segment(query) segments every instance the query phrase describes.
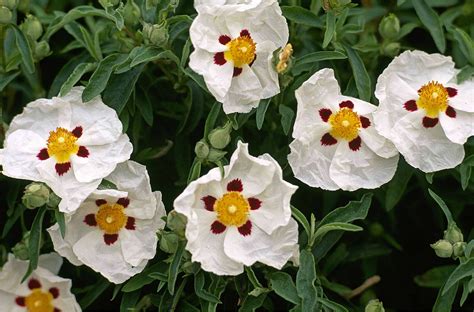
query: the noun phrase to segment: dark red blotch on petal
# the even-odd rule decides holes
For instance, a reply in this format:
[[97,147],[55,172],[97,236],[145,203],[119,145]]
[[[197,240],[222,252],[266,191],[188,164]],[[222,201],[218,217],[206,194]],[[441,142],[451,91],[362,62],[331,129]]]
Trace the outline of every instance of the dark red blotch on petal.
[[41,288],[41,283],[36,279],[33,278],[29,280],[28,284],[28,288],[31,290],[39,288]]
[[250,68],[251,67],[255,61],[257,57],[256,53],[255,55],[254,53],[254,57],[252,61],[250,62],[252,63],[249,63]]
[[89,152],[87,148],[84,146],[80,146],[78,152],[77,151],[77,156],[81,157],[86,158],[89,156]]
[[339,105],[340,108],[346,108],[353,109],[354,107],[354,105],[352,101],[348,100],[346,101],[342,101]]
[[45,160],[49,158],[49,154],[46,148],[42,148],[44,149],[41,149],[39,153],[37,154],[37,158],[40,160]]
[[16,297],[15,301],[17,305],[24,307],[25,305],[25,297]]
[[97,224],[96,217],[95,219],[95,214],[89,214],[84,217],[84,223],[85,223],[90,226],[96,226]]
[[118,238],[118,234],[105,234],[103,235],[104,241],[107,245],[111,245],[116,242]]
[[58,163],[55,165],[55,169],[59,176],[61,176],[66,173],[68,172],[71,167],[71,163],[69,162],[65,162],[67,163]]
[[242,182],[240,179],[235,179],[231,181],[227,184],[227,191],[232,191],[241,192],[243,191],[243,187]]
[[425,116],[422,121],[424,127],[427,128],[431,128],[435,127],[438,123],[438,118],[433,118],[427,117]]
[[446,90],[448,92],[448,96],[451,97],[453,97],[457,95],[457,89],[451,87],[447,87]]
[[247,36],[247,37],[251,37],[249,31],[247,29],[243,29],[240,33],[241,38],[242,37]]
[[216,198],[212,196],[209,195],[202,198],[201,199],[204,203],[205,209],[209,211],[214,211],[214,205],[216,201]]
[[353,151],[358,151],[360,149],[362,141],[359,135],[358,137],[349,142],[349,148]]
[[54,297],[52,298],[58,298],[59,296],[59,289],[55,287],[53,287],[49,289],[49,293]]
[[252,226],[252,224],[250,220],[248,220],[245,224],[238,228],[239,233],[244,236],[247,236],[251,234]]
[[126,198],[122,198],[118,199],[116,203],[124,207],[125,208],[127,208],[130,202],[130,199],[125,197]]
[[231,41],[231,38],[227,35],[221,35],[218,40],[219,40],[220,43],[224,45]]
[[412,112],[418,110],[417,105],[415,100],[410,100],[408,101],[403,105],[406,110]]
[[449,106],[448,106],[445,112],[447,116],[451,117],[452,118],[456,118],[456,111],[453,107]]
[[62,311],[58,308],[54,308],[54,312],[60,312]]
[[226,227],[225,225],[220,222],[216,220],[211,225],[211,232],[215,234],[219,234],[225,231]]
[[333,145],[337,143],[337,140],[329,133],[325,133],[327,134],[324,134],[320,141],[323,146],[329,146]]
[[135,218],[131,217],[129,217],[128,216],[127,221],[125,228],[129,230],[134,230],[136,229],[135,224]]
[[319,114],[321,118],[324,122],[327,122],[332,113],[333,112],[329,109],[325,108],[319,110]]
[[262,201],[256,198],[248,198],[248,200],[251,210],[256,210],[260,208],[261,207]]
[[233,72],[233,77],[239,76],[242,72],[243,69],[238,67],[234,67]]
[[107,203],[107,201],[103,199],[97,199],[95,202],[98,207]]
[[72,130],[72,134],[77,138],[80,138],[81,137],[83,132],[83,128],[80,126],[78,126]]
[[217,52],[216,54],[215,52],[214,59],[214,63],[218,65],[222,65],[226,63],[227,62],[224,56],[224,52]]
[[360,121],[363,129],[368,128],[371,124],[370,120],[366,117],[362,116],[360,116]]

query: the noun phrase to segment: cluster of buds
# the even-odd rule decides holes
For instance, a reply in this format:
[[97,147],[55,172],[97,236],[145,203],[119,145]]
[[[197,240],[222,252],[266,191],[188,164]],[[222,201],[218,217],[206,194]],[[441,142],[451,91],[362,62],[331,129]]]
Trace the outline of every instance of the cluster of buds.
[[204,161],[216,162],[223,158],[227,152],[222,150],[230,143],[231,139],[232,124],[229,120],[223,127],[219,127],[212,130],[207,137],[199,141],[195,146],[195,153],[199,160]]
[[430,245],[434,250],[437,256],[444,258],[454,257],[455,259],[463,256],[466,245],[464,241],[463,235],[461,231],[455,223],[448,225],[448,230],[444,231],[444,235],[443,239],[439,240],[435,243]]
[[351,3],[351,0],[323,0],[322,2],[322,6],[325,11],[332,11],[337,14],[338,14],[346,8],[348,8],[356,6],[355,4]]
[[57,195],[53,192],[43,183],[33,182],[25,187],[24,194],[22,198],[22,202],[25,207],[29,209],[35,209],[46,205],[51,208],[54,208],[58,206],[60,199]]
[[0,0],[0,25],[2,24],[6,24],[12,21],[13,15],[13,11],[16,7],[19,1],[15,0]]
[[169,38],[168,25],[166,21],[164,21],[159,24],[151,24],[145,23],[143,27],[143,31],[142,32],[146,42],[147,43],[158,46],[163,46],[167,43]]
[[388,14],[390,15],[384,17],[381,21],[378,29],[379,33],[383,39],[383,43],[381,47],[381,54],[392,57],[398,55],[401,46],[399,42],[397,42],[400,32],[400,22],[397,16],[393,14]]
[[25,19],[20,26],[20,28],[25,35],[28,39],[33,49],[35,59],[39,61],[49,55],[51,51],[48,42],[43,40],[38,41],[43,33],[43,27],[41,23],[38,18],[31,14],[27,14]]

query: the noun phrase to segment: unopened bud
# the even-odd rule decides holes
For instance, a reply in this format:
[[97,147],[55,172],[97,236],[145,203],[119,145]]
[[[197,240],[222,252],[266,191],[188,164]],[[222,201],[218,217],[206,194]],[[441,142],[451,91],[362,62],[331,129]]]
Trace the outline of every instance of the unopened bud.
[[6,24],[10,22],[11,22],[13,16],[12,12],[8,7],[4,6],[0,6],[0,24]]
[[22,12],[29,12],[30,0],[19,0],[18,3],[17,9]]
[[15,257],[21,260],[28,260],[29,258],[29,242],[30,232],[28,231],[29,232],[25,232],[23,236],[21,241],[16,244],[12,249],[13,255],[14,253]]
[[365,308],[365,312],[385,312],[385,310],[383,306],[383,303],[377,299],[374,299],[369,301]]
[[395,40],[398,38],[400,30],[400,22],[398,18],[395,14],[388,14],[390,15],[384,17],[381,21],[378,29],[380,34],[384,39],[391,40]]
[[455,257],[460,257],[464,256],[464,254],[465,248],[467,244],[464,242],[458,242],[454,244],[453,245],[453,253]]
[[461,231],[457,226],[455,223],[448,225],[448,229],[445,231],[444,232],[444,239],[447,240],[452,243],[462,242],[463,240],[463,235]]
[[383,46],[382,54],[386,56],[393,57],[398,55],[400,51],[401,46],[399,42],[391,42],[384,45]]
[[167,214],[167,227],[173,231],[175,233],[182,237],[184,237],[187,220],[185,216],[179,213],[174,210],[173,210]]
[[291,57],[293,53],[293,49],[291,44],[289,42],[280,52],[278,55],[278,62],[276,65],[276,71],[280,74],[284,73],[291,69],[292,61]]
[[453,252],[453,247],[451,243],[449,241],[445,240],[439,240],[435,243],[430,245],[434,250],[437,256],[443,258],[448,258],[452,256]]
[[211,147],[209,154],[207,158],[208,161],[212,162],[216,162],[222,159],[227,153],[228,152],[220,150],[212,148]]
[[176,252],[179,241],[179,237],[175,233],[167,232],[163,232],[160,241],[160,249],[167,253],[168,253],[172,254]]
[[325,11],[329,11],[333,10],[337,12],[339,12],[347,6],[348,6],[351,4],[351,0],[323,0],[322,2],[322,6]]
[[43,28],[41,22],[34,16],[30,14],[28,14],[26,18],[22,24],[20,26],[21,30],[29,37],[34,41],[38,40],[42,34],[43,32]]
[[14,10],[17,4],[17,0],[0,0],[0,6],[4,6],[11,10]]
[[49,55],[51,51],[48,42],[44,41],[41,41],[37,43],[35,47],[35,53],[34,51],[35,56],[39,61]]
[[47,186],[42,183],[37,183],[35,182],[28,185],[25,189],[24,194],[22,198],[22,202],[25,207],[29,209],[34,209],[43,206],[48,203],[50,194],[50,190]]
[[163,22],[159,24],[154,24],[154,25],[146,23],[143,28],[143,32],[144,36],[149,42],[150,43],[158,46],[162,46],[166,44],[168,40],[169,36],[168,31],[168,26],[165,20],[164,22]]
[[197,142],[194,150],[197,157],[201,159],[206,159],[209,154],[210,149],[208,145],[205,141],[201,140],[202,141]]
[[384,234],[384,230],[383,226],[379,223],[377,222],[373,222],[369,227],[369,231],[373,236],[378,237]]
[[123,10],[123,14],[124,20],[127,25],[136,26],[134,25],[138,24],[141,13],[139,6],[132,0],[127,0],[127,2],[124,7]]
[[231,138],[230,134],[232,130],[232,126],[231,122],[228,122],[222,127],[214,129],[209,133],[208,137],[209,143],[210,141],[211,146],[217,149],[222,149],[226,147],[230,142]]
[[48,201],[47,206],[51,208],[55,208],[58,207],[59,204],[61,200],[62,199],[53,192],[51,192]]

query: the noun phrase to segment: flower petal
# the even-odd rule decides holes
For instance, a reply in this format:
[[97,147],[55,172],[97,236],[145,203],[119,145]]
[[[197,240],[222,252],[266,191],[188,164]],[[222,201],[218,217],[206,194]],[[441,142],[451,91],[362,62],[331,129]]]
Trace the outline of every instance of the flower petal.
[[473,102],[474,96],[474,79],[472,79],[462,83],[459,85],[447,84],[457,88],[457,95],[449,98],[449,104],[456,109],[464,111],[474,113],[474,106]]
[[474,114],[460,110],[456,112],[456,116],[455,118],[445,115],[447,114],[440,113],[439,120],[444,131],[448,139],[455,143],[460,144],[464,144],[470,136],[474,136]]

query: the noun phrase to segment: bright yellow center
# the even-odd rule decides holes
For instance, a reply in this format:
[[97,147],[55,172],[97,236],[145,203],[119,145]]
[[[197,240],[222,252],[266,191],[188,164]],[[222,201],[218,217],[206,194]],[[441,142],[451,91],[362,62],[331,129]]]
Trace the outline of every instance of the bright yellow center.
[[234,67],[242,68],[244,64],[250,64],[254,60],[255,56],[256,49],[256,45],[252,38],[248,36],[242,36],[232,40],[226,44],[228,50],[224,52],[224,56],[227,61],[231,61],[234,63]]
[[351,141],[358,137],[359,129],[361,125],[360,119],[357,113],[348,108],[342,108],[336,113],[331,115],[328,121],[332,128],[330,134],[335,138],[340,139],[344,139],[348,141]]
[[99,210],[96,215],[96,221],[100,229],[104,231],[107,234],[117,234],[126,224],[128,218],[124,211],[124,207],[119,204],[111,204],[105,203],[99,207]]
[[58,163],[65,163],[69,162],[71,154],[77,154],[80,146],[76,144],[77,138],[71,132],[63,128],[59,127],[54,131],[50,131],[49,137],[47,141],[47,147],[48,155],[55,158]]
[[222,223],[227,226],[235,226],[239,227],[243,225],[247,222],[250,206],[247,200],[242,196],[240,192],[236,192],[232,191],[225,194],[219,199],[216,202],[214,208],[217,214],[217,219]]
[[437,118],[440,112],[445,112],[448,106],[448,92],[444,86],[436,81],[430,81],[429,83],[421,87],[418,92],[419,96],[418,100],[416,101],[418,108],[423,108],[426,112],[426,116],[433,118]]
[[33,289],[31,293],[25,299],[25,304],[28,312],[54,312],[54,307],[52,303],[54,297],[48,292],[43,292],[38,287],[37,289]]

